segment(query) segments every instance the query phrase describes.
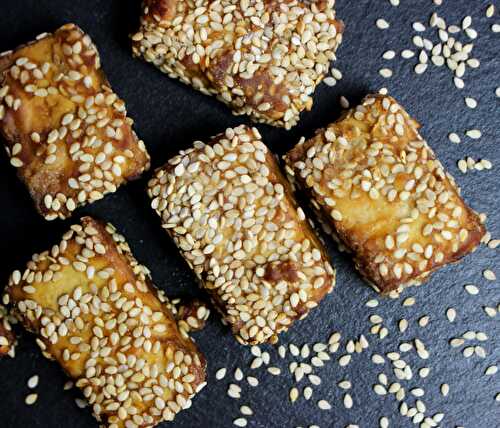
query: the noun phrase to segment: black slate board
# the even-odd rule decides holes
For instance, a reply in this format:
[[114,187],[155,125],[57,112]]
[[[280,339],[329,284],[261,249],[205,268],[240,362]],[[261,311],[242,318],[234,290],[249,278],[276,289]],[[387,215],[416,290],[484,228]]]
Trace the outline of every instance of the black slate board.
[[[332,361],[316,371],[323,380],[308,403],[302,398],[291,406],[287,394],[293,383],[287,368],[291,355],[281,361],[273,347],[261,347],[271,352],[272,365],[280,366],[284,374],[275,378],[262,369],[250,371],[250,349],[239,346],[215,315],[196,340],[208,359],[208,386],[195,400],[192,408],[181,413],[170,427],[231,427],[242,403],[251,406],[255,415],[248,418],[250,427],[290,427],[299,426],[344,427],[350,423],[365,427],[378,427],[378,419],[385,414],[396,427],[414,426],[410,420],[399,415],[394,396],[378,397],[371,389],[383,367],[392,383],[395,379],[388,365],[376,366],[369,360],[372,353],[394,352],[401,341],[422,338],[432,356],[424,362],[411,351],[403,357],[413,367],[414,379],[403,383],[407,390],[417,385],[425,388],[426,415],[444,411],[443,427],[492,428],[500,426],[500,403],[494,401],[500,390],[499,374],[485,378],[483,369],[500,361],[500,316],[488,318],[481,307],[500,303],[499,281],[489,283],[480,276],[483,269],[496,267],[500,276],[498,251],[483,247],[459,265],[447,267],[435,274],[426,286],[407,291],[404,296],[415,296],[417,304],[404,308],[400,301],[384,300],[376,310],[364,307],[366,301],[377,296],[360,280],[347,256],[338,252],[328,239],[332,259],[338,271],[337,289],[312,314],[281,337],[281,344],[326,341],[332,331],[342,331],[342,344],[364,332],[371,344],[369,349],[354,358],[349,367],[342,368]],[[494,237],[500,237],[499,178],[498,169],[462,175],[457,168],[457,160],[469,155],[475,159],[489,158],[496,167],[500,162],[500,100],[495,97],[495,88],[500,85],[499,34],[494,34],[489,27],[500,20],[499,14],[488,20],[484,14],[489,0],[445,0],[439,8],[431,0],[403,1],[401,7],[392,7],[388,0],[338,0],[338,14],[346,23],[346,33],[336,66],[345,76],[333,89],[322,84],[316,93],[313,111],[303,114],[300,124],[290,132],[258,125],[267,144],[280,155],[293,146],[302,135],[308,136],[340,115],[339,96],[344,94],[353,105],[369,92],[385,86],[423,126],[422,132],[461,187],[466,200],[479,212],[488,212],[488,228]],[[153,167],[159,166],[180,149],[188,147],[194,139],[203,139],[247,120],[232,116],[225,106],[168,78],[148,64],[132,58],[128,34],[138,27],[139,1],[57,0],[3,0],[0,5],[0,52],[33,39],[39,33],[52,30],[67,22],[75,22],[91,35],[98,46],[105,71],[115,91],[127,102],[129,114],[136,120],[136,130],[152,154]],[[97,427],[89,411],[75,406],[76,391],[63,392],[64,376],[56,364],[43,359],[29,333],[21,334],[16,359],[0,360],[0,427]],[[161,230],[144,190],[149,174],[93,205],[77,211],[76,216],[89,214],[112,222],[127,238],[137,258],[151,268],[155,282],[171,296],[203,296],[173,244]],[[411,23],[418,20],[426,23],[434,10],[450,24],[458,24],[465,15],[473,16],[473,27],[480,33],[473,54],[482,61],[479,69],[467,71],[465,90],[455,89],[449,69],[432,67],[420,77],[412,71],[417,59],[384,61],[380,56],[388,49],[413,49]],[[28,195],[5,156],[1,154],[0,191],[2,206],[0,214],[1,254],[0,278],[5,282],[13,269],[22,267],[33,252],[47,249],[72,222],[45,222],[34,210]],[[490,339],[482,344],[488,352],[487,359],[465,358],[447,340],[468,330],[485,331]],[[226,365],[230,375],[237,366],[261,380],[258,389],[242,382],[242,399],[234,400],[225,395],[230,378],[215,382],[215,370]],[[382,341],[368,333],[370,313],[382,315],[390,335]],[[28,390],[25,382],[32,374],[40,374],[39,400],[29,409],[23,402]],[[347,411],[341,403],[342,391],[334,385],[344,378],[352,381],[354,407]],[[477,142],[463,137],[465,129],[480,128],[484,136]],[[470,296],[462,289],[465,283],[475,283],[482,288],[478,296]],[[476,110],[466,109],[463,98],[466,94],[480,100]],[[411,325],[404,335],[397,332],[397,321],[405,316]],[[323,397],[334,405],[331,411],[319,411],[315,403]],[[445,319],[445,309],[455,306],[458,317],[453,325]],[[392,79],[383,79],[377,71],[386,65],[395,71]],[[381,16],[392,24],[387,31],[377,29],[374,22]],[[429,326],[420,329],[415,322],[425,313],[432,317]],[[453,130],[462,136],[462,144],[454,145],[446,137]],[[425,365],[432,369],[428,379],[419,379],[417,370]],[[439,395],[439,384],[449,382],[451,392],[446,398]],[[424,34],[436,42],[435,30]]]

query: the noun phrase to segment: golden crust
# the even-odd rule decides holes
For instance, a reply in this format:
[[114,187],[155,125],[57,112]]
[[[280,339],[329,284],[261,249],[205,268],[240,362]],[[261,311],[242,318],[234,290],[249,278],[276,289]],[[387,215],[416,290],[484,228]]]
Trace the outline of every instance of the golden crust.
[[170,0],[146,0],[143,5],[140,30],[132,36],[134,55],[142,57],[155,65],[171,77],[177,78],[206,94],[213,95],[230,106],[235,114],[248,114],[256,121],[289,128],[296,124],[302,111],[311,109],[313,102],[312,96],[316,87],[328,73],[330,61],[335,59],[335,52],[342,39],[343,23],[335,19],[335,0],[323,0],[310,2],[295,0],[253,0],[237,2],[227,0],[207,1],[199,3]]
[[329,262],[325,251],[293,197],[288,183],[281,173],[273,155],[263,143],[257,129],[241,126],[214,137],[209,144],[195,142],[193,147],[172,158],[163,168],[158,169],[149,184],[148,193],[152,200],[152,206],[161,217],[163,226],[173,239],[209,294],[240,343],[251,344],[276,341],[278,333],[287,330],[294,320],[302,318],[334,287],[335,273]]
[[205,385],[205,359],[187,335],[181,335],[167,305],[168,301],[152,284],[147,269],[136,261],[123,237],[110,224],[106,225],[86,216],[65,234],[60,244],[41,254],[35,254],[23,273],[16,271],[11,275],[6,293],[18,316],[26,328],[38,336],[37,342],[46,357],[57,360],[66,373],[74,379],[91,405],[95,417],[107,428],[154,426],[163,420],[172,420],[177,412],[190,406],[192,396]]
[[317,213],[337,239],[353,253],[355,263],[360,272],[379,292],[386,293],[403,287],[422,283],[431,272],[443,265],[455,262],[478,246],[485,231],[477,215],[463,201],[452,177],[446,173],[431,149],[418,132],[419,124],[390,96],[370,95],[356,108],[348,111],[337,121],[318,131],[313,138],[301,142],[285,156],[287,171],[295,183],[307,192]]
[[0,58],[0,132],[6,140],[6,148],[12,165],[17,168],[18,175],[28,188],[37,209],[46,219],[67,218],[77,206],[101,199],[105,194],[116,191],[117,187],[128,180],[136,178],[149,167],[149,158],[143,142],[139,140],[132,128],[133,121],[127,117],[124,102],[112,91],[101,67],[98,53],[89,36],[74,24],[67,24],[50,34],[41,35],[33,42],[6,54]]

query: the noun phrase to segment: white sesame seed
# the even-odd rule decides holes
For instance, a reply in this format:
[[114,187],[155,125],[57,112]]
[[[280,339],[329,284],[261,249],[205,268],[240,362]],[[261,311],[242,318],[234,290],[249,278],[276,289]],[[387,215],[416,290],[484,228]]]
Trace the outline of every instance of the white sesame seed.
[[379,423],[379,427],[382,428],[389,428],[389,419],[386,417],[384,416],[380,418]]
[[377,18],[376,24],[377,28],[383,30],[387,29],[391,26],[390,25],[385,19],[381,18],[379,18],[378,20]]
[[498,367],[495,365],[491,365],[493,366],[489,366],[485,371],[485,375],[490,376],[496,374],[498,371]]
[[416,74],[422,74],[427,70],[428,66],[428,64],[424,63],[420,63],[415,66],[414,70]]
[[404,59],[408,59],[412,58],[415,54],[414,52],[408,49],[402,51],[401,55]]
[[365,303],[365,306],[372,308],[377,307],[379,303],[378,300],[374,299],[372,299],[370,300]]
[[244,415],[249,416],[253,415],[253,411],[252,410],[249,406],[244,405],[240,407],[240,412]]
[[382,396],[387,394],[386,388],[382,385],[379,384],[375,384],[373,388],[374,392],[378,395],[380,395]]
[[221,380],[225,377],[227,370],[224,366],[223,368],[218,369],[215,376],[216,378],[216,380]]
[[479,289],[475,285],[469,284],[468,284],[464,287],[468,294],[469,293],[471,295],[476,295],[479,293]]
[[460,137],[455,133],[450,133],[448,136],[449,140],[453,143],[457,144],[461,142]]
[[394,50],[387,50],[389,51],[385,51],[382,56],[384,60],[390,60],[394,59],[396,54]]
[[342,356],[341,356],[338,361],[340,366],[342,367],[346,366],[350,363],[351,359],[351,355],[347,354]]
[[277,367],[269,367],[268,366],[267,371],[274,376],[277,376],[281,374],[281,369]]
[[493,17],[495,13],[495,5],[493,4],[491,4],[487,7],[486,12],[486,17],[489,18]]
[[353,400],[350,394],[348,393],[347,392],[344,396],[343,401],[344,407],[348,409],[351,409],[353,405]]
[[419,375],[421,378],[425,378],[429,375],[430,369],[428,367],[424,367],[420,369],[419,370]]
[[487,269],[483,271],[483,277],[489,281],[495,281],[496,279],[496,275],[492,270],[488,269]]
[[319,400],[317,403],[318,408],[322,410],[330,410],[331,408],[331,407],[330,403],[326,400]]
[[294,387],[290,389],[289,396],[291,402],[294,403],[297,399],[299,395],[299,392],[297,388],[295,387]]
[[446,397],[448,395],[449,391],[449,385],[445,383],[441,385],[440,390],[441,394]]
[[456,317],[456,310],[453,308],[448,308],[446,312],[446,316],[449,321],[450,322],[454,322]]
[[477,106],[477,102],[474,98],[470,97],[465,97],[465,103],[468,108],[475,109]]
[[383,68],[379,70],[379,74],[383,77],[385,78],[389,78],[392,77],[393,73],[393,71],[391,69],[387,68]]
[[384,364],[385,362],[385,360],[381,355],[377,354],[373,354],[371,358],[372,362],[375,364]]
[[33,389],[37,387],[39,381],[39,377],[38,375],[34,375],[28,379],[27,384],[28,388]]
[[247,420],[245,418],[242,417],[235,419],[233,422],[234,425],[240,427],[246,427],[247,425]]
[[37,400],[38,398],[38,394],[34,393],[30,394],[28,394],[25,398],[25,404],[29,405],[33,405]]
[[481,138],[482,134],[480,130],[476,129],[472,129],[467,131],[466,132],[466,136],[473,139],[477,139]]
[[259,385],[259,383],[258,379],[252,376],[249,376],[246,378],[249,385],[253,387],[255,387]]
[[412,25],[413,29],[418,32],[424,32],[426,29],[424,25],[420,22],[414,22]]

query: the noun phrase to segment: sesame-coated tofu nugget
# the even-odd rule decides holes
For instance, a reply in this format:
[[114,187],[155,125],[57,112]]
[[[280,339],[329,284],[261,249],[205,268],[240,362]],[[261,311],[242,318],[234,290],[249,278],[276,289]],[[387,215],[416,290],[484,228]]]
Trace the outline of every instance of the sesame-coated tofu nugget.
[[133,122],[127,115],[124,102],[113,92],[101,68],[98,51],[88,35],[74,24],[67,24],[50,34],[41,34],[35,41],[0,55],[0,133],[4,137],[10,162],[17,170],[18,175],[28,189],[40,214],[48,220],[68,217],[77,206],[93,202],[116,190],[122,184],[141,175],[149,166],[149,158],[144,145],[132,129]]
[[152,200],[152,206],[161,217],[163,226],[176,243],[186,260],[210,295],[216,307],[230,326],[238,341],[243,344],[273,343],[277,341],[277,334],[288,329],[295,320],[306,316],[334,286],[335,274],[323,247],[301,209],[294,200],[289,184],[281,174],[274,156],[263,143],[257,129],[241,126],[214,137],[208,144],[195,142],[194,147],[181,152],[156,172],[149,184],[148,192]]
[[153,64],[170,77],[176,78],[207,95],[212,95],[231,107],[235,115],[248,114],[255,121],[283,127],[289,129],[296,124],[302,111],[311,109],[316,87],[329,72],[330,62],[335,59],[335,53],[342,39],[343,23],[335,17],[335,0],[300,1],[296,0],[203,0],[191,1],[169,0],[144,0],[140,30],[132,36],[134,54]]
[[287,171],[295,183],[307,192],[319,217],[332,235],[351,251],[358,270],[378,292],[401,291],[404,286],[421,284],[435,270],[441,266],[455,262],[476,248],[485,232],[477,214],[465,204],[453,179],[445,170],[427,143],[419,134],[419,125],[391,96],[369,95],[359,106],[347,112],[337,121],[318,131],[313,138],[301,142],[286,155]]
[[124,238],[110,224],[106,225],[89,217],[84,217],[79,224],[75,224],[51,250],[33,256],[24,272],[14,271],[10,278],[6,295],[23,324],[38,336],[37,341],[45,356],[56,360],[81,390],[91,406],[94,415],[102,427],[113,428],[151,427],[165,420],[173,420],[175,414],[191,405],[191,399],[205,384],[205,359],[187,335],[181,335],[169,309],[167,299],[152,284],[148,270],[134,259]]

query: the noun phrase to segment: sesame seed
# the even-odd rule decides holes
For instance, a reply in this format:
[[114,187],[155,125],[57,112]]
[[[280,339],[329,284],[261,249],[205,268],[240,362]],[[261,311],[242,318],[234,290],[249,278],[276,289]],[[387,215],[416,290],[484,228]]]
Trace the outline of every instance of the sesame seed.
[[472,129],[467,131],[466,132],[466,136],[467,136],[472,139],[480,139],[482,135],[481,131],[477,129]]
[[289,398],[292,403],[294,403],[297,399],[299,396],[299,392],[297,388],[295,387],[294,387],[290,389],[289,394]]
[[389,78],[392,77],[393,73],[393,71],[391,69],[387,68],[383,68],[379,70],[379,74],[383,77],[385,78]]
[[318,408],[322,410],[330,410],[331,408],[331,407],[330,403],[326,400],[319,400],[317,403]]
[[476,108],[478,103],[477,102],[474,98],[470,97],[465,97],[465,103],[468,108],[474,109]]
[[485,375],[490,376],[496,374],[498,371],[498,367],[495,365],[487,367],[485,371]]
[[476,295],[479,293],[479,289],[475,285],[469,284],[468,284],[464,286],[464,287],[467,293],[471,295]]
[[25,398],[25,404],[28,405],[32,405],[36,402],[38,398],[38,394],[34,393],[30,394],[28,394]]
[[383,30],[387,29],[391,26],[390,25],[385,19],[380,18],[376,20],[376,25],[378,29]]
[[233,421],[233,425],[240,427],[246,427],[247,425],[247,420],[245,418],[241,417],[239,418],[238,418]]
[[494,272],[492,270],[488,269],[487,269],[483,271],[483,277],[489,281],[494,281],[496,280],[496,276]]
[[240,407],[240,412],[244,415],[249,416],[253,415],[253,411],[252,410],[249,406],[244,405]]
[[456,318],[456,310],[453,308],[448,308],[446,311],[446,316],[449,322],[454,322]]
[[448,136],[450,142],[457,144],[461,142],[460,137],[455,133],[450,133]]
[[348,409],[351,409],[353,406],[353,400],[350,394],[346,393],[344,396],[343,401],[344,407]]
[[28,388],[33,389],[37,387],[38,385],[39,380],[39,376],[38,375],[34,375],[28,379],[27,384]]

